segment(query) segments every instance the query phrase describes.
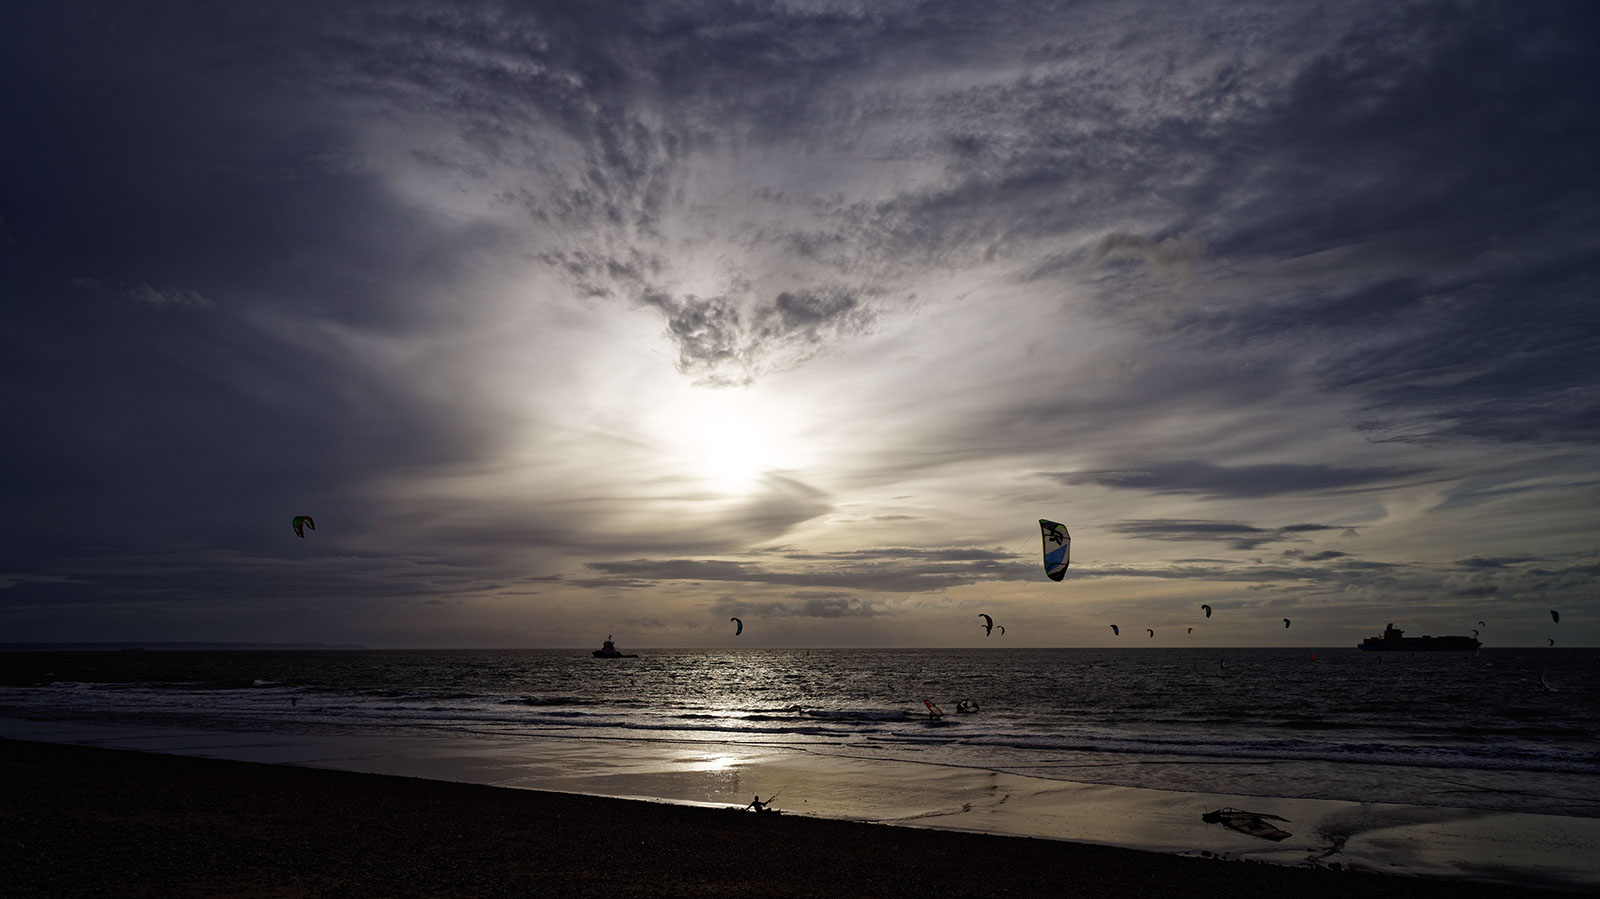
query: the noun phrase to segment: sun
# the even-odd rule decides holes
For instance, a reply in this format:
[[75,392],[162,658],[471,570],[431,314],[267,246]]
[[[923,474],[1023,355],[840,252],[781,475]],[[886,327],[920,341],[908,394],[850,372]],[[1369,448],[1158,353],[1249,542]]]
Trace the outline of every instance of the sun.
[[676,468],[709,488],[722,493],[746,493],[755,488],[767,472],[791,467],[798,461],[793,436],[796,427],[769,400],[753,389],[717,388],[688,388],[678,395],[657,416],[656,426]]

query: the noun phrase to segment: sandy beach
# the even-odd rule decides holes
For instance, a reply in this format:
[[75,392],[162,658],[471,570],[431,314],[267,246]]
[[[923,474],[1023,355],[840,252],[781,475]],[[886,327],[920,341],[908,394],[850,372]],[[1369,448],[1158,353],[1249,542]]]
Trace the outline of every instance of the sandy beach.
[[9,795],[0,810],[0,878],[12,896],[578,895],[597,889],[632,895],[928,896],[950,895],[1186,896],[1279,895],[1299,897],[1548,896],[1560,893],[1524,887],[1157,853],[1055,840],[967,833],[790,815],[763,816],[726,809],[455,783],[414,778],[0,739],[0,767]]

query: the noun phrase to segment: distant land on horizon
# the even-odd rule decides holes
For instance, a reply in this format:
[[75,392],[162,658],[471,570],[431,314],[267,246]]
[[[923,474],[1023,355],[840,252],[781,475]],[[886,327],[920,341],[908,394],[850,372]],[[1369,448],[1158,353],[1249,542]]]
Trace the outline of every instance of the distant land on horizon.
[[169,642],[120,641],[116,642],[0,642],[0,651],[10,652],[21,651],[77,651],[142,650],[362,650],[370,648],[359,644],[290,643],[232,642]]

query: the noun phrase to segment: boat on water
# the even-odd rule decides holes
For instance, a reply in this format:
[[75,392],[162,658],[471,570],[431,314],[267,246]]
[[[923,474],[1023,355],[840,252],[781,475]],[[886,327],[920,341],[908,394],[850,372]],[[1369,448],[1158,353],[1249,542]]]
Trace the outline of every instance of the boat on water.
[[608,637],[601,648],[593,651],[592,656],[598,658],[637,658],[637,654],[625,654],[616,649],[612,636],[608,634]]
[[1472,637],[1464,636],[1440,636],[1404,637],[1402,631],[1389,622],[1381,637],[1371,637],[1364,639],[1358,648],[1365,651],[1395,651],[1404,652],[1427,651],[1475,651],[1482,645],[1480,641]]

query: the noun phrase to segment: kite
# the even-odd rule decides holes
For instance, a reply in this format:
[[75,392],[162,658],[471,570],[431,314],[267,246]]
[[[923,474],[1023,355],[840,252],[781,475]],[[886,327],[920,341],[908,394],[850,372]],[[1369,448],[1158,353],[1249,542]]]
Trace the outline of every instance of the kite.
[[1206,618],[1210,618],[1212,614],[1212,607],[1207,604],[1202,604],[1200,608],[1204,609]]
[[736,636],[742,634],[743,623],[741,619],[737,617],[731,617],[730,622],[736,623]]
[[1005,627],[1002,625],[997,625],[998,629],[1003,637],[1005,634]]
[[315,531],[315,526],[311,516],[304,515],[294,516],[292,523],[292,527],[297,536],[303,539],[304,535],[303,528],[309,527]]
[[991,616],[979,612],[978,617],[983,618],[985,621],[986,636],[991,635],[994,626]]
[[1555,641],[1551,638],[1547,638],[1548,640],[1548,644],[1549,646],[1553,646],[1555,645]]
[[1550,614],[1552,618],[1555,623],[1559,623],[1560,619],[1559,612],[1555,610],[1551,610]]
[[1188,628],[1187,629],[1187,633],[1192,634],[1194,628],[1190,627]]
[[1154,638],[1154,633],[1153,629],[1147,629],[1150,638]]
[[1047,576],[1052,580],[1058,582],[1062,580],[1070,563],[1070,550],[1071,538],[1065,525],[1040,518],[1039,523],[1041,527],[1043,544],[1043,561]]
[[1286,629],[1290,627],[1290,619],[1284,617],[1283,621]]
[[1484,621],[1480,620],[1478,623],[1480,627],[1485,627],[1486,625]]
[[1478,629],[1472,629],[1472,633],[1475,639],[1478,637],[1480,633]]
[[1117,625],[1111,623],[1110,627],[1113,631],[1115,635],[1120,635],[1120,631]]

